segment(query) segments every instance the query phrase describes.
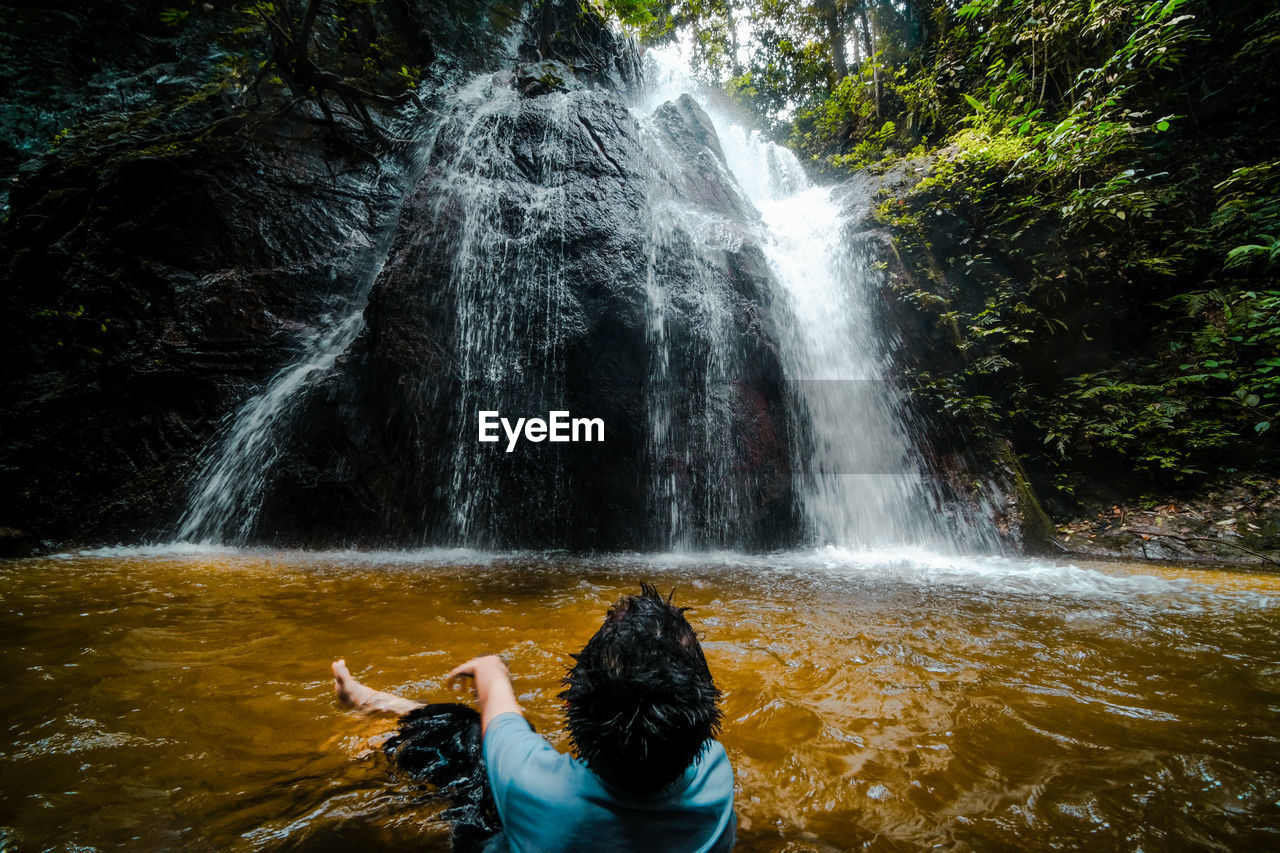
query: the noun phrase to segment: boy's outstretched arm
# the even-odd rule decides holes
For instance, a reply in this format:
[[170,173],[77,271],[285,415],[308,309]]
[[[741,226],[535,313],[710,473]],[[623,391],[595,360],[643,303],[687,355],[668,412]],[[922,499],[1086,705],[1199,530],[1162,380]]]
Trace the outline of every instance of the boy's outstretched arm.
[[523,712],[516,700],[508,669],[503,661],[493,654],[472,659],[454,668],[448,675],[450,681],[468,676],[474,678],[474,687],[480,708],[482,733],[486,731],[491,721],[503,713],[513,712],[523,716]]

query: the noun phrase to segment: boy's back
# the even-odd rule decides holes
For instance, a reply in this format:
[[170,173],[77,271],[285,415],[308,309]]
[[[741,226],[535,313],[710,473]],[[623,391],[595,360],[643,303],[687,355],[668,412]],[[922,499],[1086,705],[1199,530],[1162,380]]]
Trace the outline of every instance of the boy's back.
[[671,784],[651,793],[633,793],[609,787],[579,761],[556,750],[518,714],[508,713],[495,718],[484,734],[484,754],[490,782],[510,850],[518,852],[541,850],[570,851],[653,851],[657,842],[664,849],[695,851],[727,851],[734,845],[736,824],[733,806],[733,774],[723,747],[716,741],[710,742],[697,760]]

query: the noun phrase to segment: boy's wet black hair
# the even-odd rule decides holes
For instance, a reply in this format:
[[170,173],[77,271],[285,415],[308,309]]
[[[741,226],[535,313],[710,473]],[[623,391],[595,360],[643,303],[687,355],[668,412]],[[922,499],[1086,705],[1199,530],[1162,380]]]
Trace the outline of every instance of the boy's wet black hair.
[[641,584],[641,594],[625,597],[609,609],[603,625],[576,656],[559,697],[567,701],[568,731],[578,757],[608,784],[633,792],[652,792],[676,780],[697,758],[719,731],[721,712],[717,705],[721,693],[715,686],[696,635],[683,614],[687,608],[678,608],[649,584]]

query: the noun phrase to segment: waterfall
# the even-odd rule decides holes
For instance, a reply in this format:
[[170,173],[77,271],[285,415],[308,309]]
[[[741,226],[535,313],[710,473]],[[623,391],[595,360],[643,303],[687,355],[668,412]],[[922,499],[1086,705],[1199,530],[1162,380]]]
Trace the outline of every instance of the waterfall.
[[[916,445],[902,391],[887,381],[886,345],[870,311],[882,283],[866,252],[853,245],[845,230],[847,220],[830,187],[814,186],[793,153],[726,117],[684,72],[678,51],[651,51],[651,87],[641,108],[647,110],[683,91],[693,94],[712,121],[734,183],[759,214],[758,235],[783,298],[774,311],[784,369],[808,433],[795,446],[797,489],[811,542],[856,547],[923,545],[937,550],[999,548],[989,517],[949,505],[939,493]],[[662,408],[655,410],[653,444],[668,444],[670,428]],[[666,381],[666,357],[663,353],[655,381]],[[664,319],[657,305],[650,324],[660,331]]]
[[780,313],[783,363],[809,419],[811,448],[802,470],[805,515],[818,541],[841,545],[928,544],[936,548],[950,539],[904,425],[903,406],[895,387],[883,380],[888,368],[880,355],[883,347],[870,310],[877,284],[865,258],[855,254],[844,234],[844,217],[829,188],[810,185],[791,153],[721,120],[717,126],[732,170],[750,201],[761,212],[762,241],[790,311]]
[[[670,189],[673,182],[658,157],[649,189],[649,231],[645,283],[647,332],[650,349],[645,401],[650,427],[646,452],[650,542],[664,550],[705,549],[739,544],[748,531],[741,530],[741,481],[731,475],[735,457],[729,445],[735,413],[728,399],[732,383],[750,370],[735,346],[731,320],[732,308],[726,301],[711,259],[740,239],[732,225],[677,197]],[[689,319],[682,333],[667,322],[677,295],[683,300]],[[655,150],[663,153],[661,138],[654,134],[647,135]]]
[[[203,457],[186,510],[178,522],[177,537],[178,541],[211,544],[244,544],[254,532],[262,498],[287,428],[305,387],[330,369],[363,328],[363,300],[368,284],[361,288],[354,308],[347,308],[336,321],[328,315],[319,319],[320,329],[311,331],[302,341],[301,356],[276,374],[261,393],[249,399],[229,418],[224,439],[210,448]],[[376,277],[376,266],[367,277],[369,283]]]
[[[431,219],[440,223],[451,216],[441,248],[449,257],[449,280],[431,296],[443,316],[452,318],[451,349],[457,391],[451,406],[458,440],[453,442],[442,502],[450,507],[440,538],[459,544],[490,544],[502,522],[501,495],[496,492],[495,467],[509,463],[506,457],[475,451],[476,414],[482,410],[527,414],[550,411],[562,397],[564,369],[563,315],[570,296],[564,282],[562,242],[566,205],[563,186],[571,93],[550,93],[530,101],[500,77],[470,91],[448,135],[455,150],[435,165]],[[535,145],[522,151],[517,126],[533,109],[540,113]],[[563,479],[558,476],[544,497],[550,515],[561,503]],[[420,392],[429,395],[441,392],[435,377],[429,377]]]
[[[298,343],[298,355],[269,380],[262,391],[248,399],[226,419],[219,440],[208,446],[200,458],[184,512],[176,524],[176,541],[206,544],[245,544],[254,536],[264,493],[270,484],[275,465],[307,389],[331,371],[339,357],[348,350],[364,328],[364,309],[389,251],[394,229],[385,227],[376,244],[368,247],[370,261],[346,295],[333,297],[334,306],[303,333]],[[410,155],[404,173],[407,188],[413,186],[422,173],[442,122],[437,120],[428,127]],[[371,183],[365,187],[371,194],[375,189]]]
[[[555,86],[557,67],[476,76],[445,98],[416,151],[403,213],[371,249],[372,261],[350,300],[302,341],[299,356],[229,418],[224,436],[206,452],[177,532],[183,541],[240,544],[261,536],[258,514],[285,444],[309,427],[302,403],[347,352],[364,353],[346,380],[378,383],[394,395],[384,413],[394,425],[365,414],[357,432],[376,435],[378,500],[405,503],[387,537],[403,543],[497,547],[531,540],[556,548],[609,512],[602,539],[657,550],[697,550],[792,545],[982,547],[993,544],[988,522],[948,510],[919,454],[900,391],[886,381],[885,347],[870,310],[879,285],[875,271],[846,234],[846,217],[830,188],[812,185],[793,154],[726,118],[656,50],[649,88],[625,109],[613,94],[579,85]],[[476,415],[483,410],[530,416],[583,403],[609,409],[616,450],[578,452],[544,446],[512,452],[476,442]],[[592,258],[598,248],[612,253],[606,268]],[[618,533],[623,519],[636,515],[633,532]]]

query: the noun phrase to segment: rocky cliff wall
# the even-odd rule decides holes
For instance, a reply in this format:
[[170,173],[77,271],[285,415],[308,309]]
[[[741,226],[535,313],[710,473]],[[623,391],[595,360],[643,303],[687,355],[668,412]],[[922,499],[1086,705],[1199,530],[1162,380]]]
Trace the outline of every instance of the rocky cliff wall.
[[[325,118],[318,99],[295,99],[272,65],[269,26],[240,5],[222,2],[194,7],[177,21],[163,2],[63,3],[6,7],[0,158],[7,192],[0,285],[4,371],[0,409],[0,520],[18,549],[39,541],[130,542],[162,530],[177,516],[198,456],[230,412],[297,352],[309,331],[360,286],[408,188],[407,145],[397,143],[429,118],[433,95],[469,70],[497,61],[518,31],[520,4],[398,1],[374,4],[333,3],[314,29],[310,55],[327,71],[374,94],[403,94],[407,69],[420,73],[421,110],[369,102],[376,135],[350,117]],[[366,64],[371,44],[387,53]]]
[[[656,465],[690,508],[686,525],[694,542],[767,548],[792,541],[798,528],[789,457],[792,438],[768,316],[769,278],[762,254],[747,233],[752,212],[731,187],[711,125],[691,101],[668,105],[645,131],[624,105],[637,68],[634,53],[575,3],[552,4],[530,18],[518,3],[334,3],[315,30],[306,68],[279,62],[267,26],[233,4],[211,3],[174,23],[160,4],[135,4],[118,16],[109,3],[17,13],[23,58],[6,93],[8,107],[26,109],[51,80],[62,86],[57,117],[6,148],[6,167],[15,172],[3,236],[4,360],[0,429],[0,520],[11,548],[170,538],[205,459],[235,412],[341,314],[367,297],[363,331],[327,374],[312,378],[283,428],[249,542],[298,545],[409,545],[436,542],[589,549],[662,547],[648,482]],[[606,421],[609,441],[556,453],[477,454],[470,417],[481,405],[524,417],[562,408]],[[656,274],[670,295],[664,338],[686,357],[655,391],[650,287]],[[672,421],[708,434],[715,424],[734,424],[731,433],[655,448],[649,415],[655,393],[668,395]],[[716,245],[693,245],[699,227],[672,228],[652,206],[655,196],[677,202],[694,218],[715,220]],[[477,380],[471,334],[495,337],[502,382]],[[468,85],[488,86],[471,114],[459,111],[458,91]],[[734,505],[715,505],[721,478],[733,480]],[[467,269],[460,248],[489,253]],[[709,329],[708,299],[726,321]]]

